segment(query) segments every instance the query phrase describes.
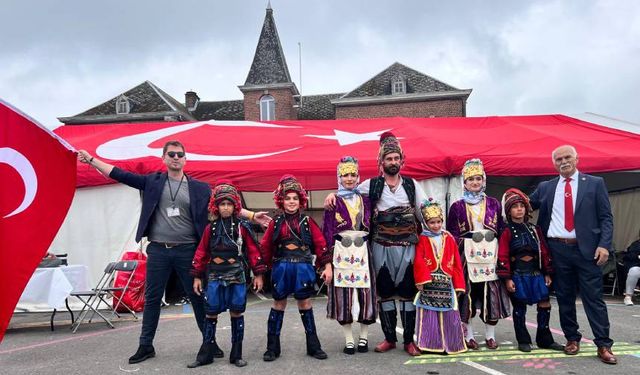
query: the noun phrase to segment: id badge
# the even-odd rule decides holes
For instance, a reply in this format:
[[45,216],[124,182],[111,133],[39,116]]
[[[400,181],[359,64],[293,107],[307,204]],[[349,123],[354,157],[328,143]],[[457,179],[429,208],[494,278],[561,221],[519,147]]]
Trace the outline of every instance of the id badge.
[[168,207],[167,209],[167,213],[168,217],[175,217],[180,216],[180,211],[178,207]]

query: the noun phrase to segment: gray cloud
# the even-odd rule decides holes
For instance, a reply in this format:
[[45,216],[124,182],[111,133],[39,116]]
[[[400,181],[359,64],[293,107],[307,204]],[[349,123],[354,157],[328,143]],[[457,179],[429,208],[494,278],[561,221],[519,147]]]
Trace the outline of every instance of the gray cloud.
[[[298,42],[302,43],[303,68],[302,89],[307,94],[349,91],[392,63],[397,61],[458,87],[474,89],[468,103],[468,116],[490,115],[595,112],[640,123],[640,108],[636,103],[635,89],[640,83],[640,10],[635,1],[493,1],[489,2],[467,1],[316,1],[272,0],[274,15],[292,77],[298,82]],[[5,0],[3,4],[4,19],[0,26],[0,96],[50,127],[57,125],[56,117],[72,115],[92,107],[145,80],[150,80],[181,101],[186,90],[195,90],[205,100],[242,98],[237,86],[245,82],[264,16],[266,0],[213,1],[135,1],[123,3],[96,2],[83,0],[32,2]]]

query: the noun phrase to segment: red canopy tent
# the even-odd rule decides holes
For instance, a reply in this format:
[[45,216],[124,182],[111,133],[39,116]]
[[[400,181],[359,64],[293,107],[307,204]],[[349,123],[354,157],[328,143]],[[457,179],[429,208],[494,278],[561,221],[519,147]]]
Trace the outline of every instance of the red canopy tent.
[[[569,143],[577,147],[580,158],[579,170],[590,173],[635,170],[640,169],[640,135],[610,128],[563,115],[522,116],[451,118],[395,118],[354,120],[249,122],[241,121],[209,121],[189,123],[155,123],[63,126],[54,131],[77,149],[84,149],[102,159],[128,170],[144,173],[160,170],[163,166],[159,158],[163,144],[169,140],[180,140],[186,147],[188,161],[185,170],[192,176],[213,184],[219,178],[231,179],[244,191],[272,191],[280,176],[286,173],[294,173],[309,190],[323,190],[336,188],[336,162],[343,155],[353,155],[360,159],[362,177],[377,175],[378,138],[383,131],[389,130],[399,137],[406,157],[406,164],[403,173],[419,180],[458,174],[465,160],[476,156],[483,160],[488,176],[535,176],[555,174],[550,153],[557,146]],[[78,169],[77,187],[94,186],[112,183],[89,166],[81,165]]]

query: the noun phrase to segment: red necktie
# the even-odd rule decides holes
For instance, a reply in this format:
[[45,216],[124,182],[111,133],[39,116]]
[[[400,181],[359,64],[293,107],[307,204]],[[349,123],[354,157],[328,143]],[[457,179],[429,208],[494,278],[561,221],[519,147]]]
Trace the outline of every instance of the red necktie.
[[574,215],[572,193],[572,189],[570,183],[572,179],[570,178],[565,179],[564,198],[564,211],[565,225],[565,229],[570,232],[574,229]]

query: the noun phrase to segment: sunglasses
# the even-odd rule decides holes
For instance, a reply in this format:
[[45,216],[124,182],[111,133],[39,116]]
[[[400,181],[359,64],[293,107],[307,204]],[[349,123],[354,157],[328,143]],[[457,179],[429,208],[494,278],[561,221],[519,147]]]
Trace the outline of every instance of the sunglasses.
[[185,156],[185,153],[183,152],[168,151],[166,154],[171,158],[174,158],[177,154],[178,158],[181,158]]

